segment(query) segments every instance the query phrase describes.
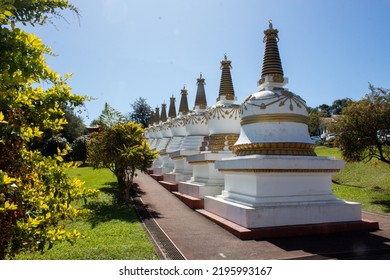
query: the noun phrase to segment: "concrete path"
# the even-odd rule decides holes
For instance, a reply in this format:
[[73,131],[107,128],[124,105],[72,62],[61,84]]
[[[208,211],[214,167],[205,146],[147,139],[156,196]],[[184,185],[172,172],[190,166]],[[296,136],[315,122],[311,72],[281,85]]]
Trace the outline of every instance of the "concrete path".
[[363,213],[363,218],[379,222],[380,230],[373,233],[344,233],[315,236],[295,237],[271,239],[263,241],[241,240],[187,206],[147,174],[138,174],[135,180],[139,187],[141,195],[141,200],[158,225],[186,258],[193,260],[210,260],[229,259],[234,260],[251,259],[334,259],[390,259],[390,216],[367,213]]

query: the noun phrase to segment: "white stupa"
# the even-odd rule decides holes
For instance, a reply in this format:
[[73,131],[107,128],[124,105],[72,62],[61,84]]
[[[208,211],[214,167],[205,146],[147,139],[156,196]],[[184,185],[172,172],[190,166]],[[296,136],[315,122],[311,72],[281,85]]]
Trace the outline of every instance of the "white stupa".
[[[264,33],[265,50],[261,78],[259,82],[259,91],[247,96],[241,107],[241,130],[239,138],[233,147],[236,157],[227,158],[216,162],[216,167],[224,174],[225,184],[222,194],[218,196],[206,196],[204,202],[204,209],[200,212],[228,226],[232,232],[250,233],[246,238],[255,238],[295,233],[304,234],[312,234],[325,229],[328,232],[361,229],[375,230],[379,225],[362,221],[360,204],[337,199],[332,193],[331,177],[344,166],[343,161],[328,157],[316,157],[314,150],[315,146],[309,137],[307,124],[308,118],[305,100],[285,88],[287,80],[284,76],[277,45],[278,37],[278,30],[273,28],[271,21],[270,26]],[[297,232],[290,230],[299,228]]]
[[153,126],[154,120],[154,112],[152,111],[150,115],[149,121],[148,123],[148,127],[144,129],[145,137],[151,149],[155,149],[155,142],[156,140]]
[[177,191],[178,182],[188,180],[192,174],[192,167],[187,163],[187,156],[199,153],[205,136],[208,136],[207,117],[207,103],[204,88],[204,80],[201,76],[198,80],[198,87],[193,111],[189,112],[187,97],[188,93],[185,87],[181,90],[181,99],[178,116],[174,121],[172,126],[174,133],[182,135],[184,134],[183,129],[185,129],[185,135],[183,138],[179,149],[170,153],[169,155],[173,162],[174,166],[173,172],[165,173],[164,176],[163,181],[160,182],[163,186],[172,191]]
[[[161,109],[161,115],[159,119],[159,125],[155,127],[155,133],[157,132],[159,139],[158,144],[157,142],[155,148],[158,152],[157,158],[153,161],[153,173],[155,176],[162,175],[164,171],[164,164],[167,156],[166,149],[172,138],[172,134],[171,129],[170,120],[168,120],[166,110],[166,105],[167,104],[163,103]],[[159,111],[156,107],[156,115],[158,115]],[[160,135],[161,133],[161,137],[159,137]]]
[[162,137],[160,119],[160,111],[159,107],[156,107],[155,110],[154,115],[153,122],[150,128],[149,129],[150,133],[152,134],[154,138],[153,138],[154,140],[151,147],[152,149],[156,150],[160,143]]
[[231,62],[225,55],[225,59],[221,63],[222,72],[219,93],[216,104],[210,107],[207,114],[208,122],[208,128],[210,135],[205,137],[199,154],[187,156],[187,161],[193,168],[192,176],[189,180],[179,182],[178,191],[174,193],[191,208],[203,208],[203,200],[205,196],[221,194],[224,184],[224,175],[215,168],[215,161],[224,158],[232,156],[231,147],[237,141],[240,131],[240,106],[236,104],[236,100],[230,71],[231,67]]
[[[200,153],[200,150],[205,137],[209,135],[209,132],[207,124],[207,102],[204,84],[204,79],[200,73],[200,76],[197,80],[197,89],[195,99],[195,104],[193,110],[187,114],[185,121],[186,136],[185,136],[181,145],[180,150],[171,153],[170,156],[174,163],[174,169],[171,175],[167,177],[170,183],[177,184],[181,181],[187,181],[192,175],[192,168],[187,159],[188,156]],[[184,88],[181,92],[185,91],[186,96],[188,91]],[[166,181],[165,176],[163,181]],[[172,174],[176,174],[173,177]]]
[[174,168],[174,164],[172,160],[169,155],[171,153],[180,150],[184,137],[186,133],[182,117],[177,118],[175,104],[175,98],[173,95],[170,99],[170,104],[168,112],[168,118],[165,124],[165,128],[170,131],[165,133],[171,136],[169,141],[164,151],[160,153],[162,163],[161,168],[161,174],[170,173]]

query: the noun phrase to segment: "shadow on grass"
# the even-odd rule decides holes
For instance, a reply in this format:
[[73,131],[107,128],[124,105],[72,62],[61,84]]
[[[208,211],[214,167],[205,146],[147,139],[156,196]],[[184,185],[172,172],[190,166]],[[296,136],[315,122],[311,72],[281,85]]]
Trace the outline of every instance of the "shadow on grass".
[[[130,203],[125,201],[116,181],[104,184],[104,187],[100,188],[99,191],[106,194],[113,198],[103,201],[88,202],[84,207],[92,211],[87,220],[94,229],[99,224],[115,220],[123,221],[131,223],[138,222],[142,219],[146,219],[151,218],[150,215],[159,218],[159,213],[151,213],[147,212],[148,206],[143,204],[139,199],[135,199]],[[140,191],[136,185],[132,193],[135,198],[141,195]]]
[[383,211],[384,211],[386,215],[390,215],[390,197],[389,199],[385,199],[377,200],[372,201],[372,204],[379,205],[383,207]]
[[333,183],[337,185],[341,185],[351,187],[362,189],[364,188],[364,187],[356,185],[354,185],[346,183],[339,182],[335,180],[332,180],[332,184]]

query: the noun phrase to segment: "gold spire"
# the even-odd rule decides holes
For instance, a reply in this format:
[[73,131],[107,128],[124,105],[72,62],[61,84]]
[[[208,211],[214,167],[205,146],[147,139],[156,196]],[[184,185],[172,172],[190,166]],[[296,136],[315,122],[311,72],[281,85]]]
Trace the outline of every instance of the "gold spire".
[[169,108],[168,117],[170,117],[172,119],[176,117],[175,99],[175,98],[172,94],[172,97],[170,97],[170,104]]
[[181,91],[181,98],[179,108],[179,113],[180,111],[183,115],[187,115],[189,111],[187,96],[188,94],[187,90],[184,85],[183,88]]
[[158,124],[159,124],[160,120],[160,118],[159,107],[156,107],[155,110],[155,123]]
[[280,57],[277,42],[279,41],[278,34],[278,30],[273,28],[272,21],[273,20],[269,20],[269,28],[264,31],[264,36],[263,41],[265,44],[265,48],[262,69],[261,78],[259,84],[263,83],[266,75],[272,76],[274,82],[283,82],[284,78],[283,75],[284,75],[283,71]]
[[195,101],[195,103],[194,110],[196,106],[199,106],[200,109],[206,109],[207,105],[207,103],[204,85],[205,85],[205,80],[206,79],[202,78],[202,73],[200,73],[200,77],[198,78],[197,79],[197,91]]
[[218,102],[221,98],[221,96],[225,96],[226,101],[227,100],[235,100],[235,97],[233,85],[230,69],[232,68],[230,60],[227,60],[227,57],[225,53],[224,58],[225,59],[221,61],[221,66],[222,72],[221,76],[219,92],[219,96],[217,99]]
[[162,105],[161,116],[161,120],[162,122],[166,122],[167,120],[166,106],[165,101]]

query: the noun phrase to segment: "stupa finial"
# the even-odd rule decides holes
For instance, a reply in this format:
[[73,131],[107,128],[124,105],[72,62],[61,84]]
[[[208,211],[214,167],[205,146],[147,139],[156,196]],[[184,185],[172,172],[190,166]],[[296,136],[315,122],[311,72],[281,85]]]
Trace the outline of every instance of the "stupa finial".
[[160,110],[158,106],[155,108],[155,123],[158,124],[159,124],[160,120],[160,112],[159,112]]
[[183,114],[184,115],[188,114],[189,110],[187,97],[188,93],[187,90],[184,85],[182,90],[181,91],[181,98],[179,108],[179,112]]
[[161,119],[160,117],[161,122],[166,122],[167,120],[166,105],[165,100],[162,105],[161,114]]
[[231,72],[230,69],[232,68],[230,60],[227,60],[227,56],[225,52],[224,56],[224,60],[221,61],[221,67],[220,67],[222,71],[221,76],[219,92],[219,96],[217,99],[218,102],[220,100],[223,95],[225,100],[235,100],[235,96],[234,91],[233,84],[231,76]]
[[261,78],[258,84],[262,84],[265,80],[265,76],[271,76],[274,83],[275,82],[284,82],[284,75],[280,57],[277,43],[279,40],[278,34],[279,30],[273,28],[272,20],[269,20],[269,28],[264,31],[264,36],[263,41],[265,44],[265,48],[262,67]]
[[198,78],[197,79],[197,91],[195,101],[195,103],[194,110],[197,105],[200,109],[206,109],[207,105],[207,103],[204,85],[205,85],[205,80],[202,76],[202,73],[200,73],[200,77]]
[[168,113],[168,117],[170,117],[172,119],[176,117],[176,113],[175,102],[176,100],[173,94],[172,93],[172,97],[170,97],[170,104]]

